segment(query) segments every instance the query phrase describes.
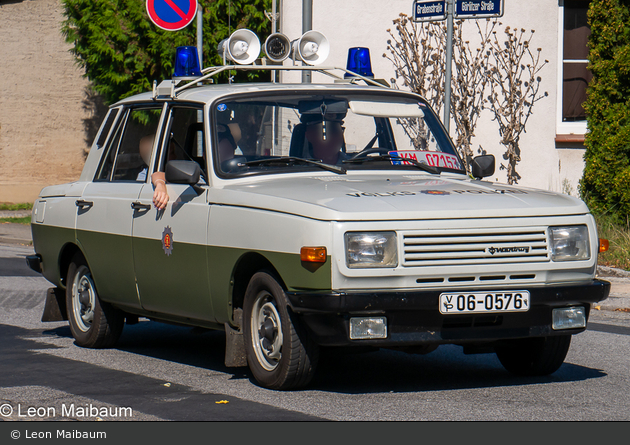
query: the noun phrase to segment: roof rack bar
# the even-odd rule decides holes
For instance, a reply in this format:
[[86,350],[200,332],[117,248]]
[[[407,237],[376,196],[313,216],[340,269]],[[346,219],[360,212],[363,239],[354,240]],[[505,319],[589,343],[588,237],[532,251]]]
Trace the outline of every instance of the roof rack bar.
[[271,65],[226,65],[224,66],[207,67],[202,70],[203,75],[174,90],[175,97],[180,92],[186,89],[212,77],[222,72],[231,70],[250,71],[258,70],[267,71],[314,71],[319,72],[329,77],[339,80],[344,80],[344,78],[333,73],[330,71],[338,70],[352,75],[354,77],[350,80],[351,84],[357,80],[362,80],[371,85],[387,88],[387,87],[373,79],[365,77],[348,70],[346,68],[327,66],[329,67],[311,66],[293,66]]

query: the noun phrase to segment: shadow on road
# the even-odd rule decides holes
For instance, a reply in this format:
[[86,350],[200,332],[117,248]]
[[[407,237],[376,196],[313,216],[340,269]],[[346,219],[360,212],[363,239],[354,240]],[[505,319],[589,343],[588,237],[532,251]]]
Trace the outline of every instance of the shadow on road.
[[[356,353],[351,349],[322,349],[316,376],[306,390],[314,390],[350,394],[367,393],[441,391],[579,381],[607,376],[604,371],[566,363],[553,375],[542,377],[519,377],[509,374],[502,366],[494,354],[465,355],[462,348],[454,345],[444,345],[428,355],[415,355],[389,350],[361,353]],[[248,368],[226,368],[224,364],[225,336],[221,331],[206,331],[146,321],[133,325],[126,326],[116,349],[210,370],[232,374],[234,379],[248,378],[256,385]],[[64,327],[43,333],[67,337],[71,337],[69,328]]]
[[[304,421],[322,420],[316,417],[230,396],[228,405],[214,403],[229,397],[222,394],[205,393],[182,385],[174,384],[164,387],[164,381],[128,372],[120,371],[52,355],[39,353],[38,350],[58,348],[31,340],[39,336],[54,336],[67,337],[70,329],[62,327],[42,331],[38,329],[31,330],[0,324],[0,358],[0,387],[40,386],[122,407],[131,407],[134,411],[152,415],[166,420],[189,421]],[[146,352],[161,350],[161,354],[146,354],[155,357],[173,357],[175,361],[182,361],[181,357],[192,359],[201,349],[180,356],[177,350],[184,345],[169,345],[168,334],[158,331],[155,335],[156,344],[164,340],[168,346],[156,347],[149,345],[142,348]],[[31,405],[38,405],[36,400],[23,401]],[[125,341],[121,343],[124,349]]]

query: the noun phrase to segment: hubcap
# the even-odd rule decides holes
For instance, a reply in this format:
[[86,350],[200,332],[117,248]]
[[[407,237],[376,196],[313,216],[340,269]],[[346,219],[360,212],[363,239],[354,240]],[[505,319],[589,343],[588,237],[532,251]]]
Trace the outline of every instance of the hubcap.
[[77,327],[83,332],[87,332],[91,327],[94,316],[94,312],[96,293],[89,269],[82,265],[75,276],[72,286],[72,296],[73,314]]
[[261,291],[258,295],[252,311],[251,327],[252,341],[258,361],[263,368],[268,371],[273,371],[278,365],[282,355],[281,353],[283,338],[282,332],[281,319],[274,302],[273,296],[268,291]]

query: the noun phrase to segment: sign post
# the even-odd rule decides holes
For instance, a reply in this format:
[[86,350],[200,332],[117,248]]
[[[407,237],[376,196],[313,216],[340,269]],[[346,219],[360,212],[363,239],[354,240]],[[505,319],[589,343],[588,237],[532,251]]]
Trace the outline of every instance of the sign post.
[[444,127],[449,134],[450,124],[451,85],[452,69],[453,24],[454,17],[460,19],[474,19],[496,17],[502,17],[504,10],[504,0],[443,0],[427,1],[415,0],[413,4],[413,13],[412,15],[414,22],[433,21],[447,20],[447,42],[445,68],[445,89],[444,112]]

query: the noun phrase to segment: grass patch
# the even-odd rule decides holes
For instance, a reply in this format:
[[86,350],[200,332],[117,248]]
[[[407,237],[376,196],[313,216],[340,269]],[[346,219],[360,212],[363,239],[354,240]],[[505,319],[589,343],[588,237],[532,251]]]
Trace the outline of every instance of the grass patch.
[[597,223],[599,237],[609,240],[610,246],[608,251],[599,254],[598,261],[599,265],[614,267],[626,270],[630,270],[630,221],[625,224],[626,225],[615,222],[615,218],[605,215],[594,215]]
[[8,210],[12,211],[19,210],[32,210],[34,204],[30,203],[20,203],[14,204],[4,203],[0,203],[0,210]]
[[27,216],[25,217],[16,217],[0,218],[0,223],[9,223],[26,224],[30,224],[31,222],[31,216]]

